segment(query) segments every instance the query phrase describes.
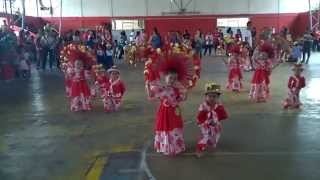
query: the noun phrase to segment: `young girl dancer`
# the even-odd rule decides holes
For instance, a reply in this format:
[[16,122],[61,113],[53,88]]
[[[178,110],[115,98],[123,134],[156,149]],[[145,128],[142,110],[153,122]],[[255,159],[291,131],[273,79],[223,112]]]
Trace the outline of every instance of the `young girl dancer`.
[[287,109],[290,108],[296,108],[296,109],[300,108],[301,103],[300,100],[299,96],[301,89],[305,87],[305,78],[300,74],[303,72],[303,68],[302,64],[295,64],[292,69],[294,73],[294,75],[290,76],[288,83],[289,93],[288,91],[288,96],[283,103],[283,108]]
[[[192,56],[188,56],[181,52],[173,52],[150,56],[155,59],[146,62],[145,70],[146,86],[149,98],[154,99],[160,99],[160,105],[156,116],[155,131],[154,147],[156,151],[165,155],[176,155],[186,150],[183,135],[183,121],[181,111],[179,104],[186,99],[187,89],[193,86],[192,82],[194,73]],[[161,77],[165,79],[165,84],[160,82]]]
[[106,92],[107,93],[103,95],[104,97],[104,106],[105,112],[113,112],[118,111],[121,105],[122,101],[122,99],[126,91],[126,88],[124,83],[120,78],[120,70],[115,66],[111,67],[113,68],[108,69],[108,73],[110,78],[109,83],[109,87],[107,87]]
[[91,92],[87,81],[89,78],[91,67],[96,63],[96,59],[89,49],[84,46],[76,44],[71,44],[64,47],[62,51],[60,56],[62,63],[61,63],[64,74],[65,72],[67,94],[70,98],[70,107],[71,111],[86,111],[91,110]]
[[227,87],[228,90],[231,90],[235,92],[240,92],[240,91],[242,87],[242,82],[241,82],[243,77],[241,67],[242,69],[243,60],[240,54],[241,52],[240,46],[238,45],[234,45],[231,49],[230,53],[231,53],[228,64],[229,69],[229,73]]
[[262,42],[262,43],[258,48],[254,54],[253,59],[253,67],[255,70],[252,79],[251,84],[251,88],[249,96],[250,98],[251,99],[257,102],[264,102],[269,98],[270,94],[269,90],[270,78],[272,67],[272,59],[274,56],[274,51],[271,45],[265,42]]

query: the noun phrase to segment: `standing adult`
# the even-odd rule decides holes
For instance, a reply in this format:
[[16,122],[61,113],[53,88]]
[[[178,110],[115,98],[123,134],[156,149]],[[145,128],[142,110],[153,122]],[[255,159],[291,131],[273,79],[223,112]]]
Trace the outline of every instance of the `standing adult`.
[[42,70],[44,71],[46,69],[47,59],[48,59],[49,47],[48,37],[49,37],[48,33],[45,33],[42,37],[41,35],[40,44],[40,57],[42,64]]
[[318,34],[316,30],[314,30],[311,34],[313,38],[312,51],[314,52],[318,50],[319,49],[318,45],[319,47],[319,39]]
[[212,32],[209,31],[206,35],[205,38],[205,46],[204,55],[205,57],[208,51],[209,51],[209,56],[211,56],[213,45],[214,47],[214,38]]
[[200,30],[197,30],[194,38],[194,45],[195,53],[201,57],[199,58],[202,58],[202,54],[203,40],[202,34]]
[[161,48],[162,44],[161,39],[161,37],[156,27],[155,29],[154,27],[153,32],[150,38],[149,42],[154,49]]
[[184,31],[183,37],[184,41],[188,40],[189,41],[191,37],[191,36],[187,29]]
[[135,41],[135,37],[136,37],[134,29],[132,29],[132,30],[129,34],[129,42],[131,43]]
[[252,46],[255,47],[256,46],[257,38],[256,39],[257,35],[257,32],[256,27],[252,27],[251,31],[252,41]]
[[134,39],[136,45],[139,46],[143,46],[144,44],[144,39],[142,38],[144,38],[141,33],[140,31],[137,31],[136,35]]
[[244,40],[243,39],[242,34],[240,29],[238,28],[236,33],[235,36],[236,41],[240,42]]
[[126,44],[127,38],[125,30],[124,32],[123,30],[120,34],[119,51],[120,49],[119,59],[122,59],[122,57],[124,54],[124,48]]
[[[304,63],[308,64],[309,62],[309,60],[311,55],[311,51],[313,40],[313,38],[310,32],[310,31],[307,30],[304,35],[303,38],[303,50],[302,48],[303,54],[303,58],[302,63]],[[306,56],[307,54],[307,58]]]
[[73,35],[72,37],[72,41],[75,43],[81,43],[80,32],[81,31],[76,30]]
[[43,34],[43,30],[41,29],[39,29],[35,39],[36,55],[36,64],[38,71],[40,68],[42,57],[41,58],[42,53],[41,55],[42,51],[41,41]]
[[216,29],[213,34],[213,40],[214,44],[213,47],[214,45],[215,54],[216,56],[217,49],[219,45],[219,42],[222,38],[223,40],[223,33],[221,29],[216,28]]
[[[243,41],[247,42],[250,46],[250,48],[253,48],[252,28],[252,23],[250,20],[247,24],[247,28],[242,32],[242,35]],[[256,35],[256,33],[254,32],[255,34],[253,35]]]
[[58,41],[57,37],[58,37],[56,33],[53,31],[51,31],[48,36],[48,45],[49,61],[49,66],[51,71],[53,67],[53,63],[57,60],[57,51]]

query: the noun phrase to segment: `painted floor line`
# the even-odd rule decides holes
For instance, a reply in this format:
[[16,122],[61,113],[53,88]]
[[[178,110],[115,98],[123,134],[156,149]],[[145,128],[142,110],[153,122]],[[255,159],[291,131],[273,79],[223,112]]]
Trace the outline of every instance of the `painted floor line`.
[[149,180],[156,180],[156,179],[151,172],[151,171],[148,166],[146,159],[148,147],[150,146],[151,142],[150,140],[149,142],[147,142],[143,148],[142,153],[141,151],[141,156],[140,169],[144,171],[146,174]]
[[[266,155],[273,156],[281,156],[288,155],[286,156],[297,155],[320,155],[320,151],[312,151],[308,152],[223,152],[209,153],[205,153],[204,156],[268,156]],[[148,153],[147,156],[154,157],[160,157],[164,155],[153,153]],[[196,156],[196,154],[194,153],[185,153],[178,155],[179,156]]]
[[141,172],[141,169],[120,169],[118,172],[118,173],[127,174]]
[[97,158],[90,170],[88,172],[86,176],[86,180],[100,180],[100,176],[101,177],[104,166],[107,164],[107,159],[108,161],[107,157],[100,157],[102,158]]

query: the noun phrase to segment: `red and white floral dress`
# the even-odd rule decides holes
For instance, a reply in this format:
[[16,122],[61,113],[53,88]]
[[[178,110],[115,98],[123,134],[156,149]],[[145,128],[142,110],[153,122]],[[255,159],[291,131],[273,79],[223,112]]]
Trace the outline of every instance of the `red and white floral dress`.
[[98,75],[97,77],[96,75],[95,82],[95,90],[94,88],[95,93],[93,94],[97,94],[100,95],[101,98],[104,98],[104,95],[106,95],[108,90],[110,86],[110,81],[107,75]]
[[289,90],[288,94],[288,97],[284,100],[283,105],[284,108],[299,108],[301,104],[299,96],[301,89],[305,87],[305,78],[302,76],[292,76],[289,78],[288,85]]
[[225,120],[229,117],[223,105],[221,104],[216,104],[211,106],[206,102],[205,102],[200,105],[198,114],[197,119],[197,123],[200,129],[201,134],[196,147],[197,148],[197,152],[201,152],[205,151],[208,147],[212,147],[214,148],[216,147],[218,142],[221,135],[222,129],[221,121]]
[[179,103],[184,100],[185,100],[185,96],[183,92],[179,89],[175,87],[167,86],[165,87],[155,86],[151,87],[151,91],[153,91],[156,97],[160,99],[160,105],[156,116],[155,131],[154,147],[156,151],[165,155],[175,155],[185,151],[185,145],[183,135],[183,120],[181,115],[181,111],[179,107]]
[[241,82],[243,78],[242,73],[241,67],[242,65],[242,60],[239,56],[238,58],[233,56],[231,58],[230,56],[228,67],[229,65],[229,73],[228,78],[227,89],[230,90],[239,92],[241,90],[242,86],[242,82]]
[[250,99],[254,100],[257,102],[265,102],[270,95],[269,86],[270,82],[270,78],[269,78],[271,74],[272,62],[269,60],[255,60],[253,63],[254,69],[255,69],[251,82],[251,89],[249,95]]
[[71,111],[86,111],[91,110],[91,101],[90,103],[91,94],[90,89],[87,83],[86,78],[85,71],[80,69],[77,69],[69,68],[69,72],[71,79],[71,88],[70,95],[71,107]]
[[103,95],[104,99],[103,100],[104,106],[104,110],[107,112],[112,112],[116,111],[120,108],[123,96],[126,90],[125,84],[119,79],[112,81],[110,78],[108,86],[105,90],[105,94]]

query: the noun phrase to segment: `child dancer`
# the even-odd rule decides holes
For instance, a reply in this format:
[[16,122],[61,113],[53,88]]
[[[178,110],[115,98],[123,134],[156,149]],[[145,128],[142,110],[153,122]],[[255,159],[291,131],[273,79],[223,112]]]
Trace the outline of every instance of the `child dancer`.
[[175,155],[185,151],[185,147],[183,135],[183,122],[179,105],[181,101],[185,100],[186,96],[183,90],[177,87],[178,75],[177,71],[173,69],[167,71],[165,75],[165,79],[166,85],[162,87],[151,87],[151,91],[155,92],[156,97],[159,98],[161,103],[157,115],[155,132],[156,130],[154,145],[156,151],[162,153],[166,155]]
[[71,99],[71,111],[86,111],[91,110],[91,104],[90,99],[91,93],[88,85],[86,80],[84,67],[84,63],[81,59],[76,59],[74,62],[74,68],[69,68],[69,72],[71,76],[71,95],[70,93]]
[[95,76],[94,91],[92,94],[95,96],[96,94],[100,95],[100,96],[103,100],[104,103],[104,97],[107,93],[108,90],[110,86],[109,78],[106,73],[105,69],[104,69],[102,64],[93,66],[95,72]]
[[241,57],[240,52],[241,54],[240,46],[238,45],[234,45],[231,49],[231,56],[229,59],[228,65],[229,67],[229,72],[227,88],[229,90],[231,90],[235,92],[240,92],[242,85],[241,81],[243,77],[242,74],[241,67],[243,63],[243,59]]
[[254,100],[257,102],[265,102],[269,96],[270,95],[269,88],[270,80],[269,76],[271,75],[272,65],[272,60],[271,60],[274,56],[274,52],[272,46],[264,42],[263,44],[259,46],[255,53],[253,57],[253,67],[255,70],[251,82],[251,88],[250,93],[249,95],[250,99]]
[[[195,86],[194,85],[193,77],[197,75],[195,69],[193,57],[189,54],[174,47],[171,48],[173,49],[163,53],[159,51],[150,56],[150,58],[145,65],[145,80],[147,92],[150,99],[160,99],[160,105],[156,116],[155,131],[154,147],[156,151],[165,155],[176,155],[185,151],[185,145],[183,135],[183,121],[179,104],[186,99],[187,90]],[[161,79],[164,79],[165,83],[161,83]]]
[[19,64],[19,68],[21,73],[22,78],[25,79],[30,78],[31,74],[31,62],[30,55],[27,51],[23,49],[21,55],[21,59]]
[[300,108],[301,103],[300,100],[299,96],[301,89],[305,87],[305,79],[301,74],[303,70],[302,64],[295,64],[292,69],[294,73],[294,75],[290,76],[288,83],[289,93],[288,91],[288,96],[285,100],[283,104],[283,108],[287,109],[290,108],[296,108],[296,109]]
[[66,46],[60,51],[60,55],[61,67],[62,70],[65,74],[65,79],[67,96],[70,97],[70,106],[71,111],[86,111],[91,110],[91,92],[87,80],[91,79],[92,74],[90,73],[92,66],[96,64],[96,60],[95,56],[90,49],[83,45],[75,44],[74,43]]
[[197,119],[197,123],[200,128],[201,133],[201,137],[198,142],[196,148],[196,156],[201,157],[203,152],[209,147],[216,148],[218,142],[222,131],[221,121],[226,120],[228,117],[223,105],[219,102],[219,98],[221,94],[221,90],[220,85],[213,83],[207,83],[205,89],[205,101],[200,105],[198,114]]
[[123,82],[120,78],[120,70],[115,66],[114,66],[107,71],[109,74],[110,79],[109,82],[109,86],[106,90],[106,94],[103,95],[104,99],[104,106],[105,112],[114,112],[118,110],[120,108],[123,96],[126,90],[125,86]]

